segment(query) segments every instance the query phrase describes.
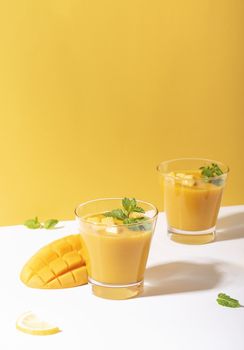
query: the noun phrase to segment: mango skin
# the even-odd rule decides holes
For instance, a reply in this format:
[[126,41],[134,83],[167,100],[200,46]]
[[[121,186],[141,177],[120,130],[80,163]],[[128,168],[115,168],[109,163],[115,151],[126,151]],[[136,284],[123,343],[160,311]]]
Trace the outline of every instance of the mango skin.
[[40,249],[35,255],[31,257],[24,266],[20,274],[21,281],[27,286],[32,288],[49,289],[71,288],[85,284],[88,282],[87,271],[85,261],[83,255],[83,250],[82,241],[80,235],[76,234],[77,235],[70,235],[54,241]]

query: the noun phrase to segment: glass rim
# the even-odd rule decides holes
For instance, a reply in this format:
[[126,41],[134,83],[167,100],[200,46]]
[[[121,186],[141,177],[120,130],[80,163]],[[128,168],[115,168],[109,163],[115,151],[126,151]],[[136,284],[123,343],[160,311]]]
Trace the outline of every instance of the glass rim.
[[99,198],[91,200],[89,200],[83,203],[81,203],[75,208],[74,213],[77,219],[81,220],[82,222],[98,226],[103,226],[116,227],[127,226],[125,227],[132,226],[138,226],[138,225],[146,223],[153,220],[157,218],[158,214],[158,210],[156,206],[152,204],[152,203],[137,199],[135,200],[139,203],[142,203],[151,206],[154,211],[154,215],[146,220],[143,221],[143,223],[120,224],[115,224],[111,225],[100,223],[90,222],[80,216],[77,212],[78,209],[88,204],[100,201],[117,200],[121,200],[121,202],[123,198],[121,197],[108,197],[104,198]]
[[197,158],[191,157],[185,157],[181,158],[177,158],[169,160],[164,161],[158,164],[156,168],[157,171],[163,175],[167,175],[173,178],[178,178],[177,176],[173,176],[166,173],[160,170],[160,167],[165,164],[168,164],[173,163],[179,161],[204,161],[210,163],[215,163],[224,166],[225,170],[223,170],[223,174],[214,176],[212,177],[208,177],[208,179],[213,179],[220,178],[225,176],[229,173],[230,169],[229,166],[220,161],[212,160],[214,159],[201,158],[195,157]]

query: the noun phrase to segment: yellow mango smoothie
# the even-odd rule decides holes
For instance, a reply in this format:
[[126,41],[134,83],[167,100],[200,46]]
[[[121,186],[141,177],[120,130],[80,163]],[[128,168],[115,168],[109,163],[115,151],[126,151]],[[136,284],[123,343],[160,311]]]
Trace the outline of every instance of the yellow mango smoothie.
[[164,203],[168,224],[176,229],[188,231],[203,231],[215,226],[221,201],[223,190],[223,185],[216,185],[212,183],[202,181],[199,171],[185,171],[183,172],[179,172],[171,173],[166,176],[164,184],[165,198]]
[[[129,284],[138,282],[142,280],[148,256],[152,235],[152,231],[146,230],[134,231],[125,226],[110,226],[110,230],[102,225],[97,227],[97,231],[92,230],[80,233],[83,239],[89,256],[87,268],[88,270],[88,274],[95,280],[108,284]],[[102,214],[87,218],[92,222],[92,220],[102,216]]]
[[[121,200],[111,199],[114,209],[111,210],[111,203],[106,211],[89,213],[83,212],[84,216],[79,216],[80,233],[84,244],[85,250],[84,254],[88,273],[88,278],[93,290],[94,294],[105,298],[118,299],[123,299],[132,297],[142,292],[144,275],[152,237],[156,221],[157,211],[155,207],[145,207],[151,205],[144,202],[139,202],[125,198],[121,207]],[[104,201],[105,208],[109,199]],[[137,211],[133,212],[133,206]]]
[[162,189],[164,201],[164,208],[168,225],[168,231],[172,240],[182,243],[197,244],[207,243],[213,240],[215,236],[215,228],[227,175],[228,168],[221,163],[202,159],[190,159],[182,159],[161,163],[158,168],[160,175],[160,181]]

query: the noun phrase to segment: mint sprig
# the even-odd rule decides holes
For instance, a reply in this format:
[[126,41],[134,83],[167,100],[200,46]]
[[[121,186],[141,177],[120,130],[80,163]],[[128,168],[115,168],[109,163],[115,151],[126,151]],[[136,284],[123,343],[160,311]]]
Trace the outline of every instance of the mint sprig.
[[130,199],[126,197],[122,200],[122,205],[124,209],[124,213],[129,217],[132,212],[145,213],[144,209],[140,207],[137,206],[137,202],[135,198]]
[[241,306],[238,300],[231,297],[223,293],[219,293],[217,298],[216,300],[219,305],[226,307],[236,308],[241,307]]
[[221,186],[223,184],[224,180],[222,177],[213,179],[211,179],[217,176],[220,176],[224,174],[222,170],[220,168],[216,163],[212,163],[211,166],[203,166],[199,168],[201,171],[201,176],[202,176],[204,181],[208,183],[212,183],[217,186]]
[[201,170],[201,174],[202,176],[207,178],[212,177],[223,175],[223,171],[220,168],[216,163],[212,163],[211,166],[203,166],[199,168]]
[[145,213],[144,209],[138,206],[135,198],[130,199],[126,197],[122,199],[122,207],[124,208],[115,209],[109,212],[104,213],[104,216],[108,217],[112,217],[119,220],[123,221],[123,224],[134,224],[139,223],[146,219],[144,216],[136,218],[130,217],[130,216],[133,212],[140,213]]
[[40,228],[51,229],[55,228],[55,227],[59,221],[56,219],[49,219],[45,221],[44,222],[44,223],[39,222],[38,217],[33,218],[35,219],[29,219],[24,222],[24,224],[27,228],[32,229],[36,229]]
[[136,218],[127,218],[123,220],[123,223],[126,224],[141,223],[141,222],[146,220],[146,218],[144,217],[140,217]]
[[104,216],[109,217],[115,218],[116,219],[123,220],[127,218],[127,214],[121,209],[115,209],[109,212],[104,213]]

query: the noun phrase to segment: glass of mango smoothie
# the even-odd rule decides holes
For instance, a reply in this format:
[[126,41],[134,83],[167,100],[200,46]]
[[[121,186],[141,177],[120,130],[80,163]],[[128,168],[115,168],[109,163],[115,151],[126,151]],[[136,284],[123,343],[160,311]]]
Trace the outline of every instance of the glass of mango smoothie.
[[93,294],[100,297],[112,299],[125,299],[134,297],[143,291],[143,286],[144,274],[150,247],[150,245],[155,226],[158,213],[157,208],[152,204],[142,201],[137,201],[133,198],[103,198],[89,201],[78,206],[75,211],[76,219],[78,220],[80,232],[84,247],[84,255],[86,262],[88,273],[88,280],[92,287]]
[[183,158],[174,160],[162,162],[157,168],[159,175],[164,201],[164,208],[166,215],[168,226],[168,232],[171,239],[179,243],[194,244],[202,244],[210,242],[214,240],[216,223],[224,187],[225,185],[229,168],[221,162],[198,158]]

